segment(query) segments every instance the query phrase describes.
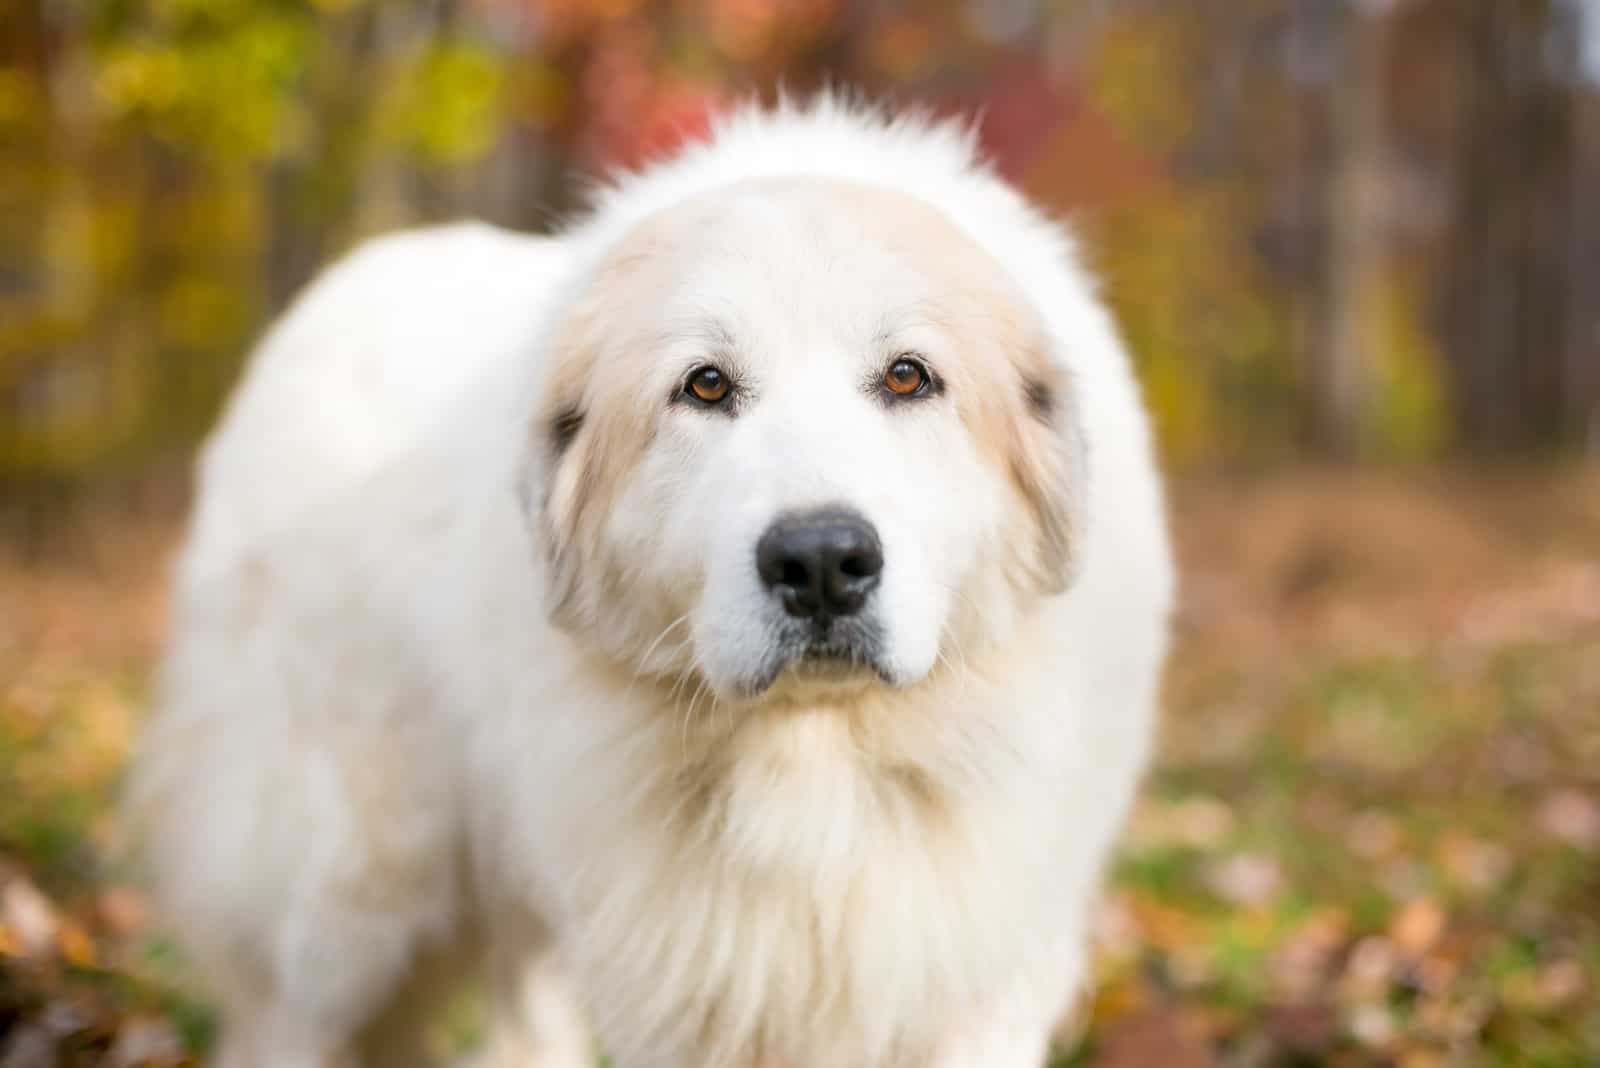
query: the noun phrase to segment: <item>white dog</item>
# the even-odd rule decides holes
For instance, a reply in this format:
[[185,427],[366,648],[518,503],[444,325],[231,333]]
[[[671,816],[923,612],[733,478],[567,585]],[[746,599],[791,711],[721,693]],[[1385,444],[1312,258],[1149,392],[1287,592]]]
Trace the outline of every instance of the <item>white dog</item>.
[[554,240],[464,225],[379,240],[329,271],[271,331],[204,455],[160,703],[134,782],[165,906],[223,1002],[226,1067],[430,1064],[429,1005],[479,965],[497,1008],[486,1055],[498,1064],[588,1068],[600,1047],[622,1068],[1035,1068],[1084,975],[1087,918],[1106,857],[1147,757],[1174,580],[1147,423],[1118,335],[1064,234],[979,163],[966,130],[917,119],[891,121],[830,100],[734,115],[704,144],[602,190],[588,219]]

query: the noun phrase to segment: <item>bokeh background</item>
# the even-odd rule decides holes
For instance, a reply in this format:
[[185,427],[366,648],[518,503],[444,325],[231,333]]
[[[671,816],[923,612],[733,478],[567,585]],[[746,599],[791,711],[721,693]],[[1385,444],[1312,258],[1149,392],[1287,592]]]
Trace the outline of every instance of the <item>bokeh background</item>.
[[[163,622],[165,575],[187,495],[187,463],[261,327],[326,260],[379,230],[466,215],[548,230],[579,204],[583,175],[641,162],[694,135],[729,101],[840,83],[895,102],[981,115],[981,140],[1003,171],[1079,230],[1126,329],[1170,466],[1186,586],[1161,759],[1128,835],[1101,923],[1101,984],[1061,1029],[1059,1063],[1091,1066],[1600,1065],[1600,0],[191,0],[5,0],[0,5],[0,1066],[189,1064],[204,1058],[214,1022],[121,860],[110,798],[140,718]],[[470,995],[442,1026],[441,1044],[469,1047],[481,1017]]]

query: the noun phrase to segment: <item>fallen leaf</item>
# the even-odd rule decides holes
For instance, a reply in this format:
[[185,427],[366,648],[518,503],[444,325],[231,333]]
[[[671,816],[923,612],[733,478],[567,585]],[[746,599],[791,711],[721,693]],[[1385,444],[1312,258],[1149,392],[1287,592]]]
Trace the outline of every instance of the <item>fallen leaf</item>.
[[1173,947],[1169,950],[1168,967],[1173,982],[1180,988],[1191,989],[1203,987],[1212,981],[1217,973],[1216,953],[1210,943],[1202,941]]
[[1392,855],[1401,845],[1402,837],[1397,820],[1385,813],[1369,809],[1358,814],[1351,822],[1349,830],[1349,843],[1352,850],[1364,859],[1375,860]]
[[1371,1000],[1386,994],[1398,967],[1397,955],[1387,939],[1370,935],[1356,944],[1345,967],[1343,986],[1346,995],[1355,1000]]
[[1319,990],[1326,980],[1335,956],[1348,939],[1349,917],[1339,909],[1328,909],[1311,916],[1290,934],[1270,959],[1269,968],[1274,988],[1280,996],[1293,1003],[1304,1002]]
[[99,920],[107,932],[120,937],[127,937],[144,929],[149,923],[149,906],[144,896],[137,890],[124,886],[113,886],[101,892],[96,903],[96,912]]
[[55,947],[59,921],[55,908],[42,892],[26,879],[19,876],[11,879],[0,892],[0,918],[20,949],[22,955],[40,957],[49,955]]
[[1501,990],[1504,1000],[1510,1005],[1523,1011],[1537,1013],[1550,1013],[1576,1001],[1585,991],[1586,983],[1582,968],[1574,961],[1565,960],[1550,964],[1536,971],[1525,971],[1512,974],[1504,980]]
[[1480,893],[1488,892],[1502,886],[1513,870],[1513,863],[1510,851],[1503,845],[1460,834],[1450,834],[1443,839],[1437,849],[1437,859],[1440,867],[1457,886]]
[[1369,1003],[1356,1007],[1351,1014],[1348,1025],[1350,1033],[1364,1045],[1376,1047],[1386,1046],[1393,1041],[1397,1033],[1397,1027],[1392,1013],[1383,1006]]
[[1196,922],[1188,913],[1144,895],[1129,895],[1127,905],[1145,941],[1162,948],[1191,944],[1197,936]]
[[1433,952],[1419,961],[1416,968],[1416,976],[1419,983],[1425,990],[1441,993],[1453,986],[1462,973],[1462,961],[1456,957],[1443,952]]
[[1539,824],[1547,833],[1569,844],[1585,849],[1600,848],[1600,803],[1576,790],[1563,790],[1551,794],[1540,807],[1538,815]]
[[1207,1042],[1184,1027],[1172,1012],[1151,1010],[1127,1018],[1112,1026],[1104,1035],[1099,1051],[1090,1062],[1090,1068],[1215,1068],[1216,1060]]
[[175,1065],[183,1061],[185,1054],[183,1042],[170,1023],[160,1018],[133,1017],[124,1021],[111,1048],[106,1055],[103,1068],[153,1068],[157,1066]]
[[1231,834],[1235,825],[1234,815],[1231,809],[1221,801],[1207,797],[1194,797],[1180,803],[1173,814],[1173,827],[1177,841],[1183,845],[1199,849],[1216,847]]
[[1427,867],[1415,860],[1407,858],[1395,858],[1381,867],[1376,874],[1376,882],[1386,895],[1397,901],[1409,900],[1423,893],[1429,882]]
[[1545,1008],[1550,1009],[1576,1003],[1586,991],[1587,984],[1584,968],[1575,960],[1563,960],[1551,964],[1541,970],[1538,977],[1538,989]]
[[1303,1057],[1319,1053],[1327,1049],[1336,1037],[1338,1020],[1330,1006],[1319,1004],[1279,1005],[1268,1012],[1267,1026],[1272,1038],[1286,1052]]
[[1281,891],[1284,881],[1280,865],[1274,858],[1257,854],[1238,854],[1213,865],[1206,873],[1206,884],[1221,897],[1235,904],[1259,906],[1268,903]]
[[1445,929],[1446,918],[1443,910],[1434,899],[1424,897],[1411,901],[1394,916],[1389,927],[1390,939],[1401,951],[1413,957],[1421,957],[1431,949]]
[[58,927],[55,941],[62,958],[76,967],[85,968],[93,967],[97,959],[96,948],[93,941],[81,926],[69,920],[63,920]]
[[1097,993],[1089,1007],[1087,1024],[1092,1027],[1099,1027],[1109,1022],[1129,1017],[1145,1009],[1149,1002],[1149,992],[1142,982],[1127,981],[1102,987]]
[[1138,923],[1126,901],[1117,896],[1111,896],[1102,901],[1095,914],[1093,933],[1094,941],[1100,953],[1106,957],[1117,959],[1127,958],[1137,955],[1141,948],[1141,941]]

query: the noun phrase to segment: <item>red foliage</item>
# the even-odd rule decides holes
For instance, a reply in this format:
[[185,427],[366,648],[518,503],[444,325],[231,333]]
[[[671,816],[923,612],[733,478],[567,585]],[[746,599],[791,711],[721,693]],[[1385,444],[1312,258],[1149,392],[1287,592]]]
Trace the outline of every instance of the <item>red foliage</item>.
[[601,150],[606,154],[599,159],[603,164],[630,167],[669,154],[684,143],[708,139],[712,120],[725,104],[720,94],[704,86],[671,82],[657,87],[633,125],[618,132]]

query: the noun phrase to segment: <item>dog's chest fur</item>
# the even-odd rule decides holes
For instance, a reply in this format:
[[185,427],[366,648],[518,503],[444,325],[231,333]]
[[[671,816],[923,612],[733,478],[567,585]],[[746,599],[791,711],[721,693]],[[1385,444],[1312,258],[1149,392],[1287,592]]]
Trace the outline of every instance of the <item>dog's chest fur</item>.
[[[743,725],[697,755],[694,741],[663,735],[659,744],[678,747],[680,760],[641,757],[626,813],[629,832],[585,873],[570,916],[574,962],[590,983],[595,1013],[607,1040],[640,1047],[615,1051],[648,1064],[651,1050],[673,1049],[698,1066],[792,1063],[843,1065],[926,1064],[937,1027],[978,1003],[1004,977],[1015,974],[1028,948],[1024,938],[1061,891],[1046,879],[1048,836],[1040,834],[1038,770],[984,751],[981,721],[931,735],[926,724],[907,723],[904,709],[811,710]],[[860,713],[901,716],[902,737],[884,720],[865,726]],[[629,1022],[626,1032],[607,1026],[608,1019]]]

